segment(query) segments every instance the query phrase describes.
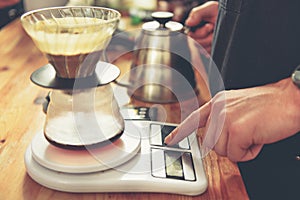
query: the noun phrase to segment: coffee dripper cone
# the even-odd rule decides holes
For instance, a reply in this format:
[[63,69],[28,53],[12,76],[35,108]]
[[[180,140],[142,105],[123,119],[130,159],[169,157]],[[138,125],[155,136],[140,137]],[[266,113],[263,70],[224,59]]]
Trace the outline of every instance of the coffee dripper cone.
[[[115,66],[108,63],[103,62],[104,51],[117,27],[120,17],[120,13],[112,9],[98,7],[81,6],[77,7],[57,7],[35,10],[24,14],[21,18],[22,25],[28,34],[33,40],[37,47],[44,53],[55,70],[54,85],[52,80],[42,84],[35,83],[41,86],[55,89],[50,93],[50,102],[47,109],[46,121],[44,127],[44,135],[49,142],[59,147],[77,149],[85,148],[89,146],[98,146],[114,140],[120,137],[124,129],[124,122],[113,94],[113,91],[108,81],[98,84],[89,84],[83,87],[79,84],[88,80],[100,79],[95,71],[110,72],[110,68]],[[115,74],[105,73],[101,73],[107,76],[112,76],[111,81],[115,79]],[[42,73],[35,73],[35,77],[42,76]],[[70,80],[74,86],[70,87]]]
[[[96,64],[110,40],[114,31],[115,31],[120,18],[120,14],[114,10],[94,7],[61,7],[57,8],[47,8],[34,11],[24,14],[21,19],[23,27],[33,40],[38,48],[46,55],[49,61],[55,69],[58,76],[62,78],[74,78],[90,76],[94,72]],[[83,62],[88,55],[89,57],[89,63],[85,63],[83,67]]]

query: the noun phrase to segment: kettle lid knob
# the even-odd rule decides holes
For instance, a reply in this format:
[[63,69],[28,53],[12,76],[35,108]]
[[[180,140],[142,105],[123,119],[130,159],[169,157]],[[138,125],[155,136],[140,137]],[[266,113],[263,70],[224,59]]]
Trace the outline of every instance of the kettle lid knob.
[[159,11],[157,12],[153,12],[151,16],[152,16],[152,17],[155,21],[159,22],[159,24],[163,26],[164,28],[165,26],[165,24],[171,20],[172,20],[172,19],[174,15],[174,14],[170,12],[165,12]]
[[183,27],[184,26],[180,23],[173,21],[171,21],[174,15],[174,14],[170,12],[165,12],[159,11],[157,12],[153,12],[152,15],[151,15],[154,20],[154,21],[147,22],[143,24],[142,28],[144,32],[145,33],[153,35],[153,34],[162,36],[164,35],[168,35],[172,32],[173,33],[174,31],[177,35],[177,33],[182,31]]

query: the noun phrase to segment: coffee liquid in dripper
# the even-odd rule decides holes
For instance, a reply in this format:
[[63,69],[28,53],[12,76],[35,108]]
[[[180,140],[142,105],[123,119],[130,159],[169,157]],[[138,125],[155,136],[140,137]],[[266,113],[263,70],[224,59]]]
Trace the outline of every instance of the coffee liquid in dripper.
[[[96,64],[99,60],[102,54],[104,49],[111,38],[112,32],[109,27],[101,26],[101,23],[105,23],[105,20],[95,18],[73,17],[64,17],[66,18],[46,19],[48,20],[39,21],[35,24],[34,31],[29,33],[40,50],[45,53],[49,61],[54,67],[59,77],[64,78],[75,78],[91,76],[94,73]],[[86,24],[86,26],[82,26],[82,24]]]

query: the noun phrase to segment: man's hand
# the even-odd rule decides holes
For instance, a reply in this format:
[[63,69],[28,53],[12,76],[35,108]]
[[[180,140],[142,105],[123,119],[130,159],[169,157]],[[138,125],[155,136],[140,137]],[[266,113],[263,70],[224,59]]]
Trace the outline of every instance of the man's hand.
[[276,83],[263,86],[250,88],[246,89],[232,90],[219,93],[206,104],[194,112],[185,120],[165,139],[165,143],[169,145],[173,145],[196,129],[205,126],[205,135],[202,148],[213,149],[221,156],[226,156],[233,161],[245,161],[253,159],[257,156],[264,144],[272,143],[291,136],[300,130],[300,91],[292,82],[290,78],[288,78]]
[[199,28],[193,32],[189,32],[188,35],[194,39],[209,53],[211,52],[211,48],[213,37],[213,32],[217,17],[218,13],[218,2],[214,1],[210,1],[208,2],[195,8],[190,12],[189,16],[185,22],[186,26],[193,27],[194,27],[201,23],[201,21],[205,21],[206,23],[205,25],[200,28]]

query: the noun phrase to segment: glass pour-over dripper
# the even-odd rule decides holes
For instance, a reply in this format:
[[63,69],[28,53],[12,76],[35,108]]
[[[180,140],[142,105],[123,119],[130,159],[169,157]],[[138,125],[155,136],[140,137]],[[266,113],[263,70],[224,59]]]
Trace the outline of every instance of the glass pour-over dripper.
[[[95,65],[111,38],[113,33],[116,29],[120,18],[120,13],[111,9],[95,7],[57,7],[55,8],[49,8],[28,12],[21,17],[22,24],[27,33],[31,36],[37,47],[44,53],[45,53],[49,61],[54,67],[58,76],[64,78],[73,78],[90,76],[95,71]],[[89,63],[82,66],[83,62],[89,54]]]
[[[112,9],[97,7],[87,7],[60,7],[48,8],[32,11],[24,14],[21,18],[22,24],[27,33],[31,36],[37,47],[46,55],[56,72],[56,76],[60,79],[68,80],[73,80],[75,85],[77,79],[87,79],[95,74],[95,69],[110,67],[110,64],[99,61],[104,51],[114,32],[120,19],[120,13]],[[44,129],[45,138],[53,144],[61,147],[70,148],[80,148],[88,146],[101,144],[118,138],[122,133],[124,129],[124,123],[112,91],[109,84],[104,84],[99,87],[93,86],[87,88],[75,87],[71,89],[60,85],[58,90],[54,90],[51,92]]]

